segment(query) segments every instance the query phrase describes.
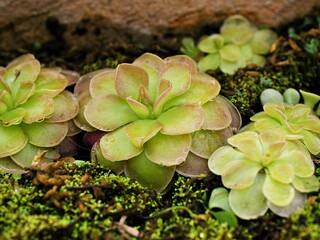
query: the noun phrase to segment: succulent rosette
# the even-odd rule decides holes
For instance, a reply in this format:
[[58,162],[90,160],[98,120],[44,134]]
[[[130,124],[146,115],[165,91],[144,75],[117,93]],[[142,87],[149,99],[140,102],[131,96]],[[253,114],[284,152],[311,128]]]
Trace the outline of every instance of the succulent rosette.
[[223,72],[232,75],[240,68],[242,68],[249,64],[255,64],[262,67],[265,63],[265,59],[262,55],[267,54],[272,44],[277,37],[276,33],[269,29],[258,29],[244,17],[239,15],[235,15],[226,19],[220,29],[220,34],[213,34],[203,38],[199,41],[198,46],[200,51],[207,54],[199,60],[198,64],[199,70],[204,72],[210,70],[215,70],[219,68]]
[[0,66],[0,167],[9,172],[23,172],[23,168],[30,166],[33,158],[39,150],[43,151],[47,151],[46,157],[51,158],[59,153],[58,146],[65,138],[69,134],[73,134],[72,130],[75,126],[71,120],[78,112],[78,102],[71,92],[64,90],[68,84],[68,80],[58,69],[42,68],[38,60],[31,54],[27,54],[19,57],[10,63],[5,68]]
[[253,219],[258,217],[264,215],[269,208],[278,215],[287,217],[299,207],[303,205],[306,199],[306,193],[319,190],[319,182],[317,178],[314,174],[315,168],[312,158],[301,142],[291,141],[286,140],[286,134],[280,131],[274,130],[268,130],[261,133],[250,131],[239,133],[229,138],[228,143],[232,146],[224,146],[215,151],[209,159],[208,163],[210,169],[214,174],[221,175],[224,186],[231,189],[228,198],[231,209],[237,216],[243,219]]
[[232,128],[239,128],[241,123],[240,116],[235,107],[226,99],[219,95],[220,85],[214,78],[206,74],[197,72],[197,65],[191,58],[181,55],[162,59],[155,55],[147,53],[139,57],[132,64],[122,63],[115,69],[106,69],[83,76],[75,87],[75,93],[80,103],[80,112],[74,120],[78,127],[93,133],[97,130],[106,134],[93,146],[92,157],[101,164],[118,172],[124,171],[126,175],[137,180],[144,186],[163,192],[169,184],[176,170],[183,174],[190,176],[198,176],[202,173],[208,173],[207,159],[213,151],[226,143],[226,139],[232,135]]
[[301,141],[306,147],[313,155],[318,155],[320,152],[320,120],[317,116],[313,114],[311,108],[304,104],[289,105],[285,103],[272,103],[268,102],[263,107],[264,111],[256,114],[250,118],[254,122],[252,126],[257,132],[262,132],[268,129],[275,129],[286,134],[287,139]]

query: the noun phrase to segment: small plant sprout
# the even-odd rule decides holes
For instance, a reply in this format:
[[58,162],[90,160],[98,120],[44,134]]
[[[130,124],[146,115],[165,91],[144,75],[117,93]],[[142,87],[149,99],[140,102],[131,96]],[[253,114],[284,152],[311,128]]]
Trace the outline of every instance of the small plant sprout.
[[[220,29],[220,33],[215,33],[201,39],[198,44],[198,49],[205,55],[198,61],[198,66],[199,70],[204,72],[210,70],[220,69],[224,73],[232,75],[240,68],[242,68],[249,64],[255,64],[262,67],[266,61],[262,55],[267,54],[272,44],[277,38],[277,34],[269,29],[258,29],[244,17],[239,15],[235,15],[226,19]],[[185,47],[183,49],[185,54],[188,54],[192,57],[191,53],[195,52],[191,46],[186,49],[186,39],[183,43]],[[187,50],[191,48],[193,51]]]
[[14,60],[5,67],[0,67],[0,167],[6,171],[14,173],[20,173],[24,171],[23,167],[29,167],[35,155],[40,151],[45,152],[45,158],[55,158],[59,153],[59,146],[67,136],[73,134],[77,131],[71,119],[76,116],[79,108],[78,103],[74,95],[65,89],[68,84],[68,78],[58,69],[42,68],[38,60],[31,54],[27,54],[21,56]]
[[319,182],[317,178],[314,174],[315,168],[310,154],[299,141],[288,141],[287,136],[284,132],[276,130],[267,130],[260,133],[249,131],[239,133],[229,138],[228,143],[232,146],[225,146],[221,147],[213,153],[209,159],[208,164],[210,169],[214,174],[221,175],[223,185],[231,190],[228,197],[229,204],[232,211],[240,218],[248,220],[256,218],[265,214],[269,208],[275,213],[280,216],[287,217],[303,205],[306,199],[306,193],[319,190]]
[[241,118],[236,108],[226,99],[219,95],[220,85],[214,78],[206,74],[198,72],[196,64],[191,58],[181,55],[169,57],[164,60],[153,54],[147,53],[139,57],[132,64],[122,63],[115,69],[105,69],[82,76],[80,80],[75,87],[75,93],[80,103],[80,112],[75,119],[76,125],[94,136],[98,131],[100,140],[95,143],[92,150],[92,159],[118,173],[124,171],[125,175],[137,180],[142,185],[163,193],[170,184],[175,171],[187,176],[197,176],[208,173],[207,160],[214,150],[226,144],[226,139],[232,135],[241,125]]

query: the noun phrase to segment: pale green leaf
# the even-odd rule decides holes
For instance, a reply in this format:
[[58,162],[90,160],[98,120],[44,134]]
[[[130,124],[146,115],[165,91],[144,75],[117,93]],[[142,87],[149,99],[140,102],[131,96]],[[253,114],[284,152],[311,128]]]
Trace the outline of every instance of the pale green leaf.
[[78,114],[79,108],[79,104],[77,100],[74,95],[70,92],[66,90],[61,93],[55,97],[53,99],[55,108],[53,113],[50,118],[45,121],[50,122],[65,122],[72,119]]
[[210,196],[208,205],[210,209],[215,208],[219,208],[223,210],[231,212],[232,211],[230,207],[228,199],[229,195],[228,190],[224,188],[220,187],[218,188],[216,188],[212,191]]
[[32,82],[25,81],[20,84],[19,88],[15,89],[13,89],[12,96],[14,103],[14,107],[17,107],[22,104],[26,102],[30,96],[34,93],[35,88],[35,84]]
[[66,136],[68,132],[68,124],[66,123],[54,123],[38,122],[40,123],[24,124],[22,126],[29,139],[29,143],[39,147],[54,147],[58,145],[63,141]]
[[4,127],[1,123],[0,126],[0,158],[3,158],[11,155],[14,154],[23,149],[23,147],[27,144],[28,140],[28,138],[26,134],[25,134],[20,126],[12,125],[14,126]]
[[263,149],[260,141],[259,136],[256,132],[249,131],[245,131],[245,132],[240,133],[233,136],[228,139],[228,143],[235,147],[247,157],[250,159],[260,163],[263,155]]
[[146,155],[151,161],[157,164],[167,166],[173,166],[178,165],[185,161],[190,149],[192,139],[191,134],[177,135],[164,135],[159,133],[145,143]]
[[312,176],[304,178],[303,178],[296,176],[293,180],[292,184],[297,191],[307,193],[310,192],[314,192],[319,191],[320,186],[318,178],[314,175],[312,175]]
[[99,143],[100,145],[101,152],[104,157],[105,158],[111,161],[118,161],[127,160],[136,156],[140,154],[143,150],[144,149],[135,145],[134,145],[130,138],[127,135],[125,131],[125,127],[122,127],[118,129],[105,135],[101,138]]
[[209,70],[216,70],[220,65],[220,55],[217,53],[212,53],[214,54],[210,54],[202,58],[198,61],[198,68],[201,72],[205,72]]
[[224,47],[220,49],[219,54],[220,52],[220,57],[224,60],[232,62],[237,62],[241,55],[241,53],[240,49],[237,45],[229,44],[230,45],[225,45]]
[[117,66],[115,77],[115,88],[118,94],[121,98],[125,99],[128,97],[130,97],[136,100],[138,99],[141,86],[145,86],[147,90],[149,86],[149,80],[148,73],[143,69],[134,65],[124,63]]
[[198,47],[202,52],[209,53],[216,53],[220,49],[222,48],[224,44],[224,40],[222,36],[219,34],[213,34],[209,36],[204,38],[198,43]]
[[0,158],[0,169],[8,173],[15,174],[22,174],[27,172],[27,171],[18,165],[9,157],[3,157],[5,158]]
[[148,107],[142,103],[132,98],[129,97],[126,99],[127,103],[135,114],[141,118],[143,118],[144,119],[149,117],[150,115],[150,111]]
[[171,84],[172,88],[168,97],[170,99],[177,96],[181,95],[186,92],[190,88],[191,82],[191,72],[189,68],[186,64],[177,62],[168,62],[165,69],[161,72],[160,77],[162,79],[168,80]]
[[25,103],[21,105],[21,108],[25,109],[26,113],[23,119],[23,122],[30,124],[31,123],[41,121],[46,118],[50,116],[54,111],[54,100],[49,95],[43,94],[39,94],[41,95],[34,95],[29,98]]
[[189,69],[191,74],[193,75],[197,73],[197,65],[195,61],[191,58],[189,56],[183,55],[174,55],[176,56],[171,56],[164,59],[165,62],[168,63],[175,62],[179,63],[183,63],[187,65]]
[[161,128],[161,124],[155,120],[150,120],[147,119],[143,120],[138,120],[124,127],[124,130],[128,137],[129,137],[133,144],[140,148],[142,147],[145,142],[146,142],[158,133]]
[[183,105],[176,107],[171,108],[165,112],[164,112],[156,119],[161,125],[162,127],[160,131],[161,133],[169,135],[188,134],[199,130],[204,120],[204,114],[203,110],[201,106],[189,104],[190,105]]
[[258,174],[253,184],[248,188],[240,190],[231,190],[229,194],[229,203],[232,210],[239,218],[247,220],[254,219],[264,215],[268,211],[267,200],[262,191],[263,186],[265,181],[265,176],[261,174]]
[[209,130],[221,130],[226,128],[230,125],[232,121],[232,117],[230,112],[227,106],[218,98],[209,101],[202,106],[204,111],[204,121],[202,125],[202,129]]
[[0,119],[1,123],[5,126],[8,126],[20,124],[23,118],[26,114],[26,110],[22,108],[16,108],[14,109],[6,112],[0,115]]
[[227,145],[227,139],[233,135],[231,128],[227,128],[222,130],[217,131],[207,130],[202,130],[196,131],[193,135],[192,139],[192,143],[190,151],[199,156],[207,159],[211,156],[213,152],[224,145]]
[[250,187],[253,183],[258,173],[262,168],[262,165],[257,162],[248,160],[234,160],[236,161],[231,161],[224,166],[221,173],[223,185],[228,188],[233,189],[244,189]]
[[316,155],[320,153],[320,137],[319,137],[311,132],[306,130],[302,130],[299,134],[303,136],[302,140],[305,145],[310,152],[311,153],[314,155]]
[[266,175],[266,179],[264,184],[263,187],[263,193],[268,200],[272,203],[277,206],[283,207],[288,205],[293,201],[295,192],[294,188],[289,184],[285,184],[275,180],[269,175]]
[[245,158],[243,154],[233,148],[229,146],[223,146],[216,150],[210,157],[208,161],[208,165],[210,170],[215,174],[217,175],[221,175],[222,174],[225,167],[229,162],[241,160],[245,160]]
[[53,69],[41,69],[41,70],[35,82],[36,86],[36,88],[35,93],[40,94],[46,94],[52,97],[56,96],[60,93],[67,87],[68,83],[68,79],[62,74],[58,71]]
[[89,124],[98,129],[104,131],[111,131],[115,129],[133,121],[139,119],[139,118],[132,110],[125,100],[116,95],[99,95],[90,101],[86,106],[84,110],[84,114],[85,118],[89,123]]
[[143,151],[142,153],[126,162],[124,166],[125,175],[137,181],[144,187],[155,190],[159,193],[163,194],[167,187],[170,183],[174,175],[175,170],[175,166],[170,167],[162,166],[151,161]]
[[93,98],[101,94],[117,94],[115,87],[115,70],[111,70],[109,71],[105,71],[97,74],[91,78],[89,86],[90,93]]
[[274,161],[269,165],[267,167],[271,177],[276,180],[282,183],[286,184],[291,183],[295,176],[295,170],[293,166],[288,162],[282,161]]

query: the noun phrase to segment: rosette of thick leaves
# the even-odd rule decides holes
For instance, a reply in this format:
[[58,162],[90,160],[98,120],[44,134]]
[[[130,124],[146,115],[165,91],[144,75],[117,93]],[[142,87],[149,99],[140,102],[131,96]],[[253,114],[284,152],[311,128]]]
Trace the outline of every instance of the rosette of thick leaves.
[[35,59],[33,55],[28,54],[15,59],[5,67],[0,67],[0,167],[7,171],[16,172],[22,172],[24,167],[30,166],[32,159],[39,150],[47,151],[46,157],[52,157],[58,153],[57,146],[63,141],[67,134],[72,123],[71,119],[78,113],[78,103],[73,94],[65,90],[69,80],[56,69],[51,69],[41,68],[39,61]]
[[234,15],[225,20],[220,30],[220,34],[213,34],[202,39],[198,44],[198,48],[207,55],[199,60],[198,65],[200,71],[215,70],[219,68],[223,72],[232,75],[240,68],[242,68],[249,64],[255,64],[262,67],[265,63],[265,58],[260,55],[267,54],[272,44],[278,36],[275,33],[269,29],[263,29],[259,30],[245,18],[239,15]]
[[290,105],[283,103],[266,103],[263,107],[264,111],[258,113],[251,117],[251,120],[254,121],[253,126],[256,131],[261,132],[267,129],[276,129],[286,134],[287,139],[301,141],[312,154],[316,155],[320,153],[320,120],[317,116],[312,114],[312,110],[307,105],[303,104]]
[[276,214],[287,217],[305,202],[305,193],[319,190],[319,182],[317,178],[314,174],[315,168],[310,154],[300,142],[287,141],[286,136],[283,132],[275,130],[268,130],[258,134],[257,132],[247,131],[237,134],[229,138],[228,143],[232,146],[224,146],[215,151],[209,159],[208,163],[210,169],[214,174],[221,175],[224,186],[231,189],[229,196],[229,203],[232,210],[237,216],[243,219],[251,219],[256,218],[265,214],[269,207]]
[[[99,130],[106,133],[94,147],[92,157],[101,164],[118,172],[124,171],[126,175],[139,181],[142,185],[156,190],[160,192],[164,191],[170,182],[178,165],[188,162],[177,171],[187,175],[198,175],[208,171],[207,159],[215,149],[225,144],[226,139],[232,134],[232,127],[238,128],[240,124],[240,116],[232,104],[222,97],[218,96],[220,89],[219,83],[209,75],[197,72],[196,64],[191,58],[181,55],[162,59],[155,55],[147,53],[139,57],[131,64],[121,64],[114,70],[106,69],[83,76],[75,87],[75,93],[80,103],[80,112],[74,120],[79,127],[87,131]],[[191,167],[193,162],[197,162],[198,170]]]

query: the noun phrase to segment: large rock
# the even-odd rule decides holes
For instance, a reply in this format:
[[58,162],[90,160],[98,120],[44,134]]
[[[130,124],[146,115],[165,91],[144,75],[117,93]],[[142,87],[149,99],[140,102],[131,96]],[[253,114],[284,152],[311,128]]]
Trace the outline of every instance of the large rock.
[[60,41],[64,43],[64,47],[68,45],[68,50],[73,48],[98,49],[102,47],[115,48],[124,47],[129,44],[133,45],[138,49],[145,50],[159,46],[173,47],[179,45],[179,37],[187,35],[196,36],[204,29],[217,27],[228,16],[235,14],[242,14],[257,24],[265,24],[273,28],[283,25],[310,12],[313,8],[320,6],[319,0],[221,0],[98,0],[74,0],[0,0],[0,49],[14,49],[30,46],[36,42],[54,44]]

